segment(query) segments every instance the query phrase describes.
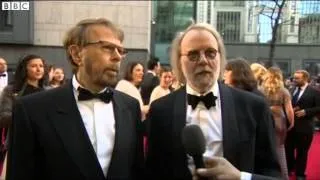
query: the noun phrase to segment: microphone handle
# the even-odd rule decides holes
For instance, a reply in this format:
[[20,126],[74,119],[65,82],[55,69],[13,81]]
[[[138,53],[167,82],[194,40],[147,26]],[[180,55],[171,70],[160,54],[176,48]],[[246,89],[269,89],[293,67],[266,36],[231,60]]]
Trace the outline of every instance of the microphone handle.
[[[198,156],[194,155],[196,156],[193,156],[193,158],[196,169],[201,168],[205,168],[205,167],[202,155]],[[203,177],[199,176],[199,180],[209,180],[209,178],[205,177]]]

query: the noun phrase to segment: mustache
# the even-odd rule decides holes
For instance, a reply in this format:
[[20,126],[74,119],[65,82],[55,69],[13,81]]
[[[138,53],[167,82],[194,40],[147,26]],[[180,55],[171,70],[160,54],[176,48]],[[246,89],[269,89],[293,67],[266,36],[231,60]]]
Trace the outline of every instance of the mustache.
[[196,70],[198,69],[195,70],[195,74],[206,73],[212,73],[212,70],[204,68],[205,69],[200,69]]
[[121,69],[117,66],[111,66],[113,67],[109,67],[105,68],[105,71],[114,71],[119,72],[120,70]]

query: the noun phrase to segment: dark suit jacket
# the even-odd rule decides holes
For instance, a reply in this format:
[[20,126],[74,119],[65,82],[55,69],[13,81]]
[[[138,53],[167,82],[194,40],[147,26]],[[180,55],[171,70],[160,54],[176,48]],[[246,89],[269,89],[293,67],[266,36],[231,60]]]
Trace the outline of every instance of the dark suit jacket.
[[[295,123],[294,130],[299,132],[308,133],[313,133],[313,123],[312,121],[314,116],[318,113],[320,113],[320,95],[319,91],[308,85],[305,90],[304,92],[297,102],[298,103],[294,106],[298,106],[301,108],[299,109],[304,109],[306,113],[306,116],[300,118],[296,117],[295,118]],[[292,95],[295,88],[291,91]]]
[[105,178],[88,136],[78,109],[72,89],[71,83],[62,87],[43,92],[33,95],[23,97],[18,100],[14,108],[12,130],[8,158],[7,180],[105,180],[140,180],[142,175],[143,161],[143,151],[142,136],[139,128],[141,121],[139,104],[135,99],[115,90],[113,100],[115,119],[115,142],[107,177]]
[[14,81],[14,73],[10,71],[11,72],[7,72],[8,76],[8,84]]
[[153,75],[153,74],[149,72],[144,75],[143,80],[141,84],[141,93],[142,99],[144,104],[147,105],[149,104],[151,94],[154,88],[158,85],[159,85],[159,79],[158,77]]
[[[269,179],[260,175],[276,177],[280,177],[280,167],[277,158],[275,147],[275,133],[269,108],[262,98],[249,92],[238,90],[221,84],[219,85],[222,109],[223,143],[223,153],[225,158],[241,171],[254,173],[253,179]],[[191,180],[192,178],[189,170],[185,151],[181,141],[181,134],[186,122],[186,88],[184,87],[152,103],[149,113],[148,126],[149,146],[146,166],[150,177],[149,179],[170,180]]]

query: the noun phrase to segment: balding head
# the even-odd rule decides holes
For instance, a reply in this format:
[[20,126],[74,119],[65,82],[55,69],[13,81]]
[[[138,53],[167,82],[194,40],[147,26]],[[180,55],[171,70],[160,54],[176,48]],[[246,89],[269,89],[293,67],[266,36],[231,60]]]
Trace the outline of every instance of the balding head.
[[1,57],[0,58],[0,73],[3,73],[7,71],[7,63],[5,59]]

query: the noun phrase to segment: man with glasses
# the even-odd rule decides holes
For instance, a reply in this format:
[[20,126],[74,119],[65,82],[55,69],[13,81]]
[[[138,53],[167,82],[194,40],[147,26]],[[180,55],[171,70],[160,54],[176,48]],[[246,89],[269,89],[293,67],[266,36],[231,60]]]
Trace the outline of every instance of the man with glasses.
[[29,180],[102,180],[106,179],[115,180],[141,180],[144,160],[142,132],[140,131],[141,119],[141,113],[138,101],[131,97],[113,89],[117,81],[120,63],[126,55],[126,51],[122,44],[124,36],[122,30],[107,19],[87,19],[80,22],[74,27],[69,30],[64,41],[64,46],[73,69],[74,74],[70,83],[62,87],[19,99],[14,107],[12,131],[8,159],[7,180],[14,180],[20,179]]
[[[210,24],[193,24],[185,31],[177,36],[172,45],[171,63],[179,81],[187,85],[186,86],[152,103],[149,113],[148,136],[149,144],[146,165],[149,179],[158,180],[176,180],[180,179],[187,180],[197,179],[202,176],[211,179],[239,180],[264,179],[278,179],[281,175],[275,148],[275,133],[271,113],[268,106],[262,98],[240,90],[234,89],[218,83],[226,58],[224,44],[218,32]],[[192,167],[192,158],[186,154],[181,138],[183,128],[191,124],[197,124],[203,132],[206,141],[205,154],[205,168],[194,171]]]

